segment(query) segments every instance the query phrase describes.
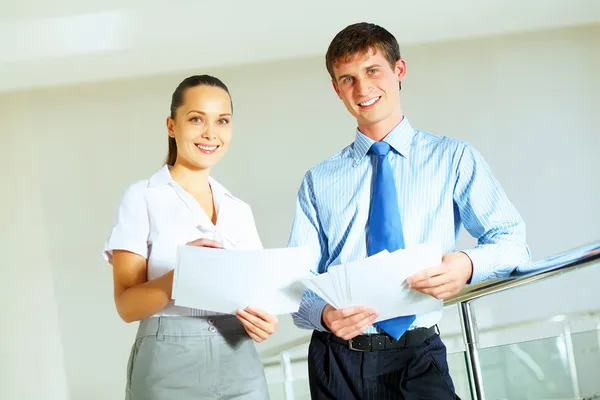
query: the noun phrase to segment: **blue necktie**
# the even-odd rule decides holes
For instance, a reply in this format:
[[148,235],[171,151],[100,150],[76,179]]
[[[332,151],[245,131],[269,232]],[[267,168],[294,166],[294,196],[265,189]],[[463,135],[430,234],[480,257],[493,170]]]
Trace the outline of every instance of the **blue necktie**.
[[[391,252],[404,248],[405,244],[403,236],[398,197],[395,185],[394,175],[387,156],[390,150],[390,145],[385,142],[377,142],[372,145],[370,152],[375,153],[377,162],[374,167],[375,171],[367,235],[367,251],[369,256],[376,254],[384,250]],[[397,341],[416,319],[415,315],[397,317],[375,323],[382,329]],[[402,282],[398,282],[399,287]]]

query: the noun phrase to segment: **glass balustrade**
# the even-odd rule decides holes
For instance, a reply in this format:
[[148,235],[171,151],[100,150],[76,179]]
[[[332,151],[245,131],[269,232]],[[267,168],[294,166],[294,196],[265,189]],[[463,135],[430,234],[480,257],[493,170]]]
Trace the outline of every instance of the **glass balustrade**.
[[[448,302],[439,326],[448,351],[448,362],[458,396],[462,399],[530,399],[534,400],[553,399],[600,399],[600,295],[596,292],[600,285],[600,242],[551,257],[521,269],[509,280],[491,282],[465,292]],[[280,356],[264,360],[272,400],[299,400],[310,399],[306,368],[307,341],[289,350],[291,363],[287,365],[287,389]],[[480,376],[481,388],[476,389],[474,374]],[[463,326],[466,317],[472,322],[470,331]],[[465,308],[470,312],[465,316]]]

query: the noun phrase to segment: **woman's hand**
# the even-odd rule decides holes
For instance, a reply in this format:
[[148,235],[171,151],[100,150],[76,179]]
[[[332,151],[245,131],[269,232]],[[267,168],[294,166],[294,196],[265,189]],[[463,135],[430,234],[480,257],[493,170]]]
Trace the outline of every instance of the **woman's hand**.
[[266,339],[275,332],[278,324],[278,320],[276,316],[267,313],[261,310],[250,307],[245,308],[247,309],[237,311],[236,314],[237,318],[241,321],[247,333],[255,342],[260,343]]
[[200,238],[202,239],[197,239],[193,241],[186,243],[186,245],[202,247],[217,248],[223,248],[223,246],[219,243],[213,240],[206,239]]

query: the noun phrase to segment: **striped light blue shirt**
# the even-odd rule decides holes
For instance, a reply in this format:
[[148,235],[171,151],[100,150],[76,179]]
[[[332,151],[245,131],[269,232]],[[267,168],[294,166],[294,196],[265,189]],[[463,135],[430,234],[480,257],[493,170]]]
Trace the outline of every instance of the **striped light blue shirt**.
[[[413,129],[406,117],[384,139],[393,149],[388,157],[395,174],[405,242],[407,247],[423,243],[438,246],[443,253],[456,251],[456,239],[462,224],[479,243],[475,248],[463,251],[472,259],[473,271],[471,283],[507,275],[518,266],[530,261],[530,252],[526,243],[525,226],[518,212],[508,199],[486,163],[479,153],[465,142]],[[374,157],[368,153],[373,141],[357,130],[354,142],[337,154],[307,172],[299,189],[289,247],[308,246],[312,251],[312,273],[323,273],[331,266],[366,258],[366,229],[369,212]],[[326,303],[311,291],[307,290],[297,313],[292,314],[295,324],[302,329],[326,330],[321,323],[321,314]],[[441,311],[418,315],[411,328],[435,326],[441,317]],[[365,333],[378,333],[378,327],[370,326]]]

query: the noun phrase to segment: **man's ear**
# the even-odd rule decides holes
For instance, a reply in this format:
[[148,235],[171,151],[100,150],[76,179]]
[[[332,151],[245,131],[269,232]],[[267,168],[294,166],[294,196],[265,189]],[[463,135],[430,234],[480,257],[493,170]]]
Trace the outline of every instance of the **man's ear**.
[[334,89],[339,98],[341,99],[340,92],[338,87],[336,81],[332,79],[331,82]]
[[404,59],[400,58],[396,62],[394,66],[394,72],[397,77],[399,84],[400,88],[401,87],[401,83],[404,79],[406,75],[407,70],[406,63]]

